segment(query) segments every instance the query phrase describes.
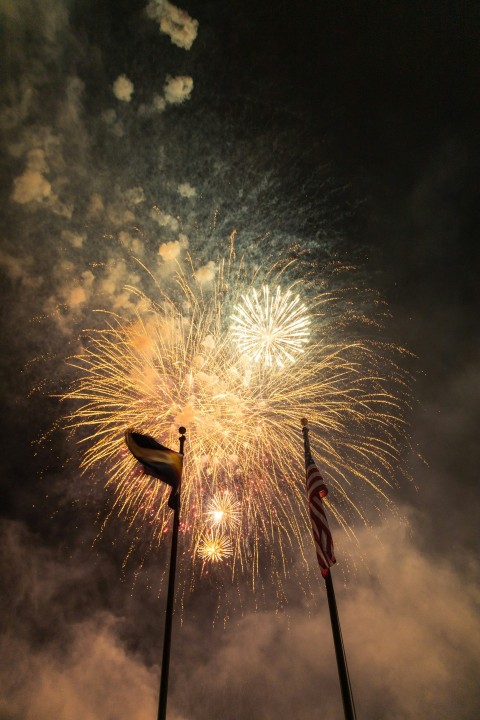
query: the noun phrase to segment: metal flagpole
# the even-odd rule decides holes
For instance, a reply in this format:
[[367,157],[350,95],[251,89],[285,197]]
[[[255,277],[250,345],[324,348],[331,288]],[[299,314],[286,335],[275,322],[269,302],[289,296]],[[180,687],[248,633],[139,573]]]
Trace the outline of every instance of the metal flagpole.
[[[174,594],[177,554],[180,511],[181,489],[181,475],[175,500],[170,560],[165,624],[160,689],[158,716],[158,720],[166,720],[170,656],[174,599]],[[184,448],[186,428],[180,426],[179,431],[180,435],[179,440],[180,450],[180,454],[184,455]]]
[[325,577],[325,582],[327,593],[331,624],[336,656],[337,666],[341,689],[345,720],[355,720],[356,717],[347,664],[345,650],[342,637],[339,617],[336,602],[333,583],[330,569]]
[[[345,720],[356,720],[356,716],[348,670],[346,657],[341,630],[332,577],[330,569],[327,569],[324,574],[334,645],[338,672],[341,690],[344,713]],[[304,449],[306,466],[311,458],[311,452],[309,440],[309,430],[306,419],[302,419],[302,431],[304,439]]]

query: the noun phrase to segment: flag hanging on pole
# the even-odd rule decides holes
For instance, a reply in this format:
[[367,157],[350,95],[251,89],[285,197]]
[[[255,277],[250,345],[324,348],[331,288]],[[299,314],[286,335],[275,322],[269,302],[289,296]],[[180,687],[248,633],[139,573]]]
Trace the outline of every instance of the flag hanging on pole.
[[[312,457],[309,446],[307,444],[305,453],[306,475],[306,483],[310,517],[312,524],[312,528],[318,563],[325,578],[329,572],[329,568],[337,562],[334,555],[333,541],[324,509],[322,498],[327,495],[328,490],[319,471],[317,466]],[[305,431],[304,435],[306,436],[308,432],[308,427],[304,425]]]
[[343,703],[345,720],[355,720],[356,716],[349,676],[345,651],[343,642],[330,567],[336,563],[332,537],[324,509],[322,499],[329,493],[318,468],[312,457],[310,448],[308,420],[302,417],[301,422],[304,441],[307,495],[314,540],[318,562],[325,581],[331,624]]
[[168,448],[163,446],[150,436],[128,430],[125,434],[126,443],[131,453],[143,467],[145,473],[158,479],[172,487],[172,491],[167,504],[173,509],[175,504],[178,493],[177,492],[181,477],[183,462],[183,455]]

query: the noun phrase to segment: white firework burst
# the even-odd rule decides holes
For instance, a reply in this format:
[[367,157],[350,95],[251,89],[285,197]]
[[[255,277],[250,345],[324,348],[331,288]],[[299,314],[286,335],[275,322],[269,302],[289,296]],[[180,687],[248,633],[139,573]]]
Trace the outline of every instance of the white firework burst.
[[208,507],[207,516],[212,526],[223,526],[232,530],[236,529],[240,526],[241,520],[242,506],[228,490],[215,494],[211,499]]
[[283,292],[278,285],[275,292],[271,292],[268,286],[264,285],[258,293],[254,288],[247,294],[242,296],[242,302],[236,305],[232,316],[231,334],[239,350],[252,361],[269,367],[276,366],[280,368],[295,361],[310,337],[310,320],[305,306],[290,288]]

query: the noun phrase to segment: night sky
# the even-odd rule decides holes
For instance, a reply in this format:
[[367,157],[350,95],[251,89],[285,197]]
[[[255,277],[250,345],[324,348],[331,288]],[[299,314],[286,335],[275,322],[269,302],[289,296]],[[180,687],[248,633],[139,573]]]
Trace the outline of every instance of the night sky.
[[[411,351],[401,361],[412,377],[411,442],[402,459],[413,480],[400,480],[393,497],[398,511],[372,515],[370,527],[356,526],[359,546],[350,546],[337,526],[336,589],[358,718],[476,720],[480,712],[478,681],[480,650],[478,535],[478,431],[480,390],[478,260],[480,8],[473,3],[434,0],[420,3],[382,2],[185,2],[179,10],[167,2],[89,0],[1,1],[2,64],[1,248],[2,366],[1,540],[2,606],[0,719],[10,720],[143,720],[156,717],[165,599],[165,554],[132,550],[124,521],[113,518],[99,534],[107,493],[79,473],[79,447],[61,428],[65,405],[58,398],[73,378],[65,359],[79,350],[81,331],[100,323],[97,308],[128,315],[133,309],[125,284],[150,289],[130,256],[141,254],[168,286],[169,264],[161,243],[185,249],[179,227],[198,266],[208,271],[228,249],[233,229],[237,250],[257,265],[299,248],[317,272],[335,262],[350,266],[358,287],[375,289],[390,307],[382,338]],[[318,572],[318,588],[307,594],[290,579],[285,583],[286,603],[279,608],[266,576],[260,599],[241,587],[242,604],[227,602],[238,591],[227,581],[200,582],[175,616],[168,718],[172,720],[341,719],[342,709],[323,583]]]

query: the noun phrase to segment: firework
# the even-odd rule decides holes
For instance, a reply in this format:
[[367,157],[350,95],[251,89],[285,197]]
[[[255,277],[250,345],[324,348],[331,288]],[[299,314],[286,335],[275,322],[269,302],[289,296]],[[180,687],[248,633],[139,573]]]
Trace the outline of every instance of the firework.
[[269,368],[273,366],[283,368],[286,363],[292,363],[308,341],[310,320],[305,306],[295,294],[289,289],[282,293],[281,287],[277,287],[275,292],[271,292],[268,285],[263,285],[259,294],[255,288],[242,297],[242,302],[233,308],[231,334],[240,351],[253,361],[262,363]]
[[[396,349],[357,339],[348,340],[347,329],[352,322],[352,293],[315,293],[315,288],[305,286],[305,300],[299,301],[292,285],[270,292],[267,287],[281,288],[283,274],[272,269],[270,278],[247,277],[244,269],[221,263],[209,290],[179,271],[176,290],[154,302],[139,294],[139,310],[133,321],[110,315],[105,329],[87,332],[84,352],[71,360],[78,377],[64,399],[75,402],[66,425],[80,436],[83,472],[93,476],[102,473],[114,495],[111,511],[127,519],[129,526],[143,533],[147,527],[152,542],[162,541],[169,525],[168,488],[140,472],[123,444],[124,429],[131,428],[152,435],[167,446],[176,448],[179,424],[188,427],[182,486],[182,540],[187,557],[217,560],[225,557],[235,575],[248,574],[254,581],[260,570],[272,564],[272,576],[285,574],[289,552],[303,558],[303,541],[309,523],[306,511],[299,419],[306,414],[315,433],[315,446],[329,491],[329,509],[347,532],[352,532],[355,516],[367,523],[369,507],[385,507],[404,443],[408,385],[398,365],[389,357]],[[257,329],[243,346],[237,328],[243,323],[242,337],[248,334],[247,313],[253,313],[281,329],[267,350],[260,350],[264,362],[252,362],[249,348],[256,346]],[[284,362],[290,353],[295,362]]]
[[213,526],[225,527],[231,530],[235,530],[241,524],[241,503],[236,500],[231,493],[228,491],[218,492],[211,498],[206,515]]
[[220,562],[233,555],[233,546],[230,537],[216,530],[204,531],[201,536],[196,549],[197,554],[202,560],[210,562]]

